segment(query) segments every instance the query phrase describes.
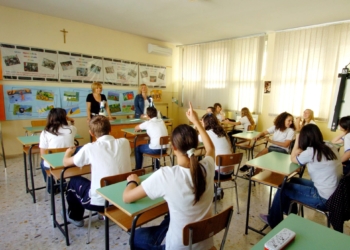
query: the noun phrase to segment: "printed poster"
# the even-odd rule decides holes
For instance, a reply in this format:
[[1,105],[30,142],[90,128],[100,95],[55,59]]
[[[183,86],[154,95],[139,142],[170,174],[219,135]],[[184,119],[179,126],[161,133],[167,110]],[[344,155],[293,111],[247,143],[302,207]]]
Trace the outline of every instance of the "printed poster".
[[139,66],[140,84],[144,83],[148,86],[161,88],[165,88],[166,86],[166,82],[165,78],[166,74],[166,67],[157,66],[140,64]]
[[138,84],[138,63],[113,59],[104,58],[103,62],[104,72],[104,82],[107,83],[115,85],[128,86],[137,86]]

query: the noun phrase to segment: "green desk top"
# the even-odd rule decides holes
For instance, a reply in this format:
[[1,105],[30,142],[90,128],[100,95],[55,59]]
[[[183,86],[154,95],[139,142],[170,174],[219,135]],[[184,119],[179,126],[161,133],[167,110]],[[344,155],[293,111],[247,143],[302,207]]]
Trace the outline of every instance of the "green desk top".
[[40,132],[44,130],[45,128],[45,126],[30,126],[26,127],[23,127],[26,132],[31,132],[35,133],[36,132]]
[[[161,204],[165,203],[165,200],[162,198],[158,198],[152,201],[148,196],[135,202],[128,204],[124,203],[123,198],[122,198],[124,190],[126,186],[127,181],[121,182],[97,189],[97,193],[98,193],[112,204],[123,211],[126,214],[133,217],[134,216],[148,210]],[[140,176],[140,180],[142,181],[149,177],[152,173],[146,175]]]
[[246,166],[247,165],[255,167],[273,172],[281,174],[287,176],[299,169],[300,167],[299,165],[291,162],[290,155],[277,152],[271,152],[269,153],[264,155],[246,162]]
[[143,130],[136,132],[134,128],[125,128],[120,130],[123,132],[125,132],[132,135],[142,135],[147,134],[146,130]]
[[251,131],[247,131],[245,132],[234,134],[231,136],[233,137],[241,139],[245,139],[250,140],[255,137],[259,135],[260,133],[261,132]]
[[[139,124],[147,120],[136,118],[132,118],[134,119],[118,119],[110,121],[110,124],[113,125],[134,124]],[[165,121],[169,121],[172,119],[162,119]]]
[[51,168],[56,169],[63,168],[63,159],[65,152],[58,152],[60,153],[46,154],[42,155],[41,158],[45,160],[51,167]]
[[[28,146],[32,145],[39,144],[40,140],[40,135],[35,135],[31,136],[21,136],[17,137],[17,140],[24,146]],[[75,139],[82,139],[83,137],[78,134],[76,134]]]
[[295,240],[286,247],[286,250],[290,250],[294,249],[301,250],[323,250],[337,250],[350,249],[350,236],[338,232],[323,225],[318,224],[314,222],[303,218],[294,214],[291,214],[279,224],[253,247],[252,250],[264,250],[264,244],[284,228],[287,228],[295,232],[296,234]]

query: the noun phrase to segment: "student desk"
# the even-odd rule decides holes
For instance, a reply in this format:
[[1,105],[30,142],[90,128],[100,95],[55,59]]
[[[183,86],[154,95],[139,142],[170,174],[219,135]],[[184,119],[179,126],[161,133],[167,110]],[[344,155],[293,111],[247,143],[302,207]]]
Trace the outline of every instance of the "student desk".
[[[247,206],[246,223],[245,234],[248,234],[248,229],[264,235],[265,235],[262,231],[266,228],[265,226],[262,230],[258,230],[249,226],[249,215],[251,192],[251,187],[252,181],[258,182],[266,185],[270,186],[269,208],[271,203],[271,194],[272,187],[281,188],[281,192],[282,191],[287,180],[291,176],[297,173],[301,168],[300,176],[303,171],[301,166],[291,162],[289,154],[285,154],[276,152],[271,152],[264,155],[246,162],[246,166],[247,165],[264,170],[256,175],[252,176],[253,168],[251,168],[250,173],[251,178],[249,178],[248,197]],[[280,216],[283,216],[282,208]]]
[[[39,149],[38,145],[40,141],[40,136],[38,135],[34,135],[32,136],[23,136],[17,137],[17,140],[22,144],[23,148],[24,168],[26,190],[26,192],[31,194],[33,198],[33,203],[36,203],[35,190],[43,189],[44,187],[35,188],[33,173],[32,158],[33,149],[37,152],[35,153],[40,153],[40,149]],[[30,174],[31,184],[31,190],[28,186],[27,165],[26,156],[28,156]],[[80,135],[76,134],[75,139],[79,139],[83,138]]]
[[[66,213],[65,196],[63,190],[64,190],[63,183],[64,178],[70,178],[75,176],[79,176],[91,173],[91,166],[89,165],[81,167],[63,167],[63,159],[66,152],[59,152],[61,153],[46,154],[41,156],[43,160],[49,163],[50,167],[51,177],[52,175],[51,188],[51,209],[53,221],[53,226],[55,227],[57,226],[62,233],[66,239],[66,245],[69,246],[68,221],[67,223]],[[56,219],[56,215],[54,193],[54,186],[53,182],[54,177],[57,180],[61,180],[60,183],[61,197],[62,203],[63,217],[64,223],[62,224],[58,223]]]
[[[252,131],[246,131],[241,133],[233,134],[232,136],[234,139],[234,143],[233,147],[234,153],[236,150],[236,143],[238,143],[238,139],[241,139],[249,142],[250,144],[252,139],[253,139],[260,134],[260,132]],[[250,147],[248,150],[252,157],[250,158],[253,158],[253,152],[257,141],[255,141]],[[248,159],[251,157],[247,157]],[[243,141],[242,143],[244,143]]]
[[[168,213],[168,207],[166,201],[162,198],[151,200],[148,196],[135,202],[129,204],[123,203],[123,193],[126,186],[127,181],[117,183],[96,190],[100,195],[106,199],[105,213],[106,217],[105,224],[105,248],[109,250],[109,232],[108,219],[110,219],[114,222],[124,230],[130,233],[130,240],[129,238],[130,249],[134,249],[134,238],[135,228],[140,226],[146,223],[167,213]],[[152,174],[148,174],[139,177],[142,182]],[[110,202],[114,206],[108,206]]]
[[264,249],[264,244],[284,228],[287,228],[295,232],[296,236],[294,241],[289,244],[286,249],[295,250],[304,249],[302,250],[324,249],[341,250],[345,249],[349,249],[350,245],[350,237],[347,235],[338,232],[334,230],[316,223],[301,217],[294,214],[291,214],[279,224],[272,230],[251,249],[254,250],[260,250]]

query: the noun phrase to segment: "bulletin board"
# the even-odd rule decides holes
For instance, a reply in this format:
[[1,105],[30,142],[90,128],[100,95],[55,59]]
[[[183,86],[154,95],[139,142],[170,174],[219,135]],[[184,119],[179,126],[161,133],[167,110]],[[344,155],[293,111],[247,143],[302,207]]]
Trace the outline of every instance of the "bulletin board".
[[[31,119],[46,118],[50,110],[55,107],[59,107],[64,109],[67,111],[67,115],[73,117],[83,117],[87,116],[86,107],[86,98],[89,93],[91,93],[91,89],[85,88],[50,87],[42,86],[26,86],[4,85],[3,88],[3,97],[6,120],[16,120]],[[106,96],[109,107],[112,115],[119,115],[134,114],[134,98],[136,97],[137,91],[133,90],[119,90],[104,88],[102,93]]]

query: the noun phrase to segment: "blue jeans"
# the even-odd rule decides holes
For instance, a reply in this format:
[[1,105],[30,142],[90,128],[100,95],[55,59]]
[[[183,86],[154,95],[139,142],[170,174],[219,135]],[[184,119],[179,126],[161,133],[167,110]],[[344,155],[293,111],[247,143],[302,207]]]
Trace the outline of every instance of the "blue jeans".
[[[143,153],[152,154],[159,154],[161,153],[161,149],[151,149],[149,148],[149,144],[144,144],[137,146],[135,150],[135,158],[136,162],[135,167],[136,169],[140,169],[142,168],[143,158]],[[160,164],[160,163],[157,159],[156,161],[156,167],[159,168]],[[163,150],[163,154],[165,151],[167,150]]]
[[[288,214],[289,207],[291,200],[299,201],[311,207],[316,208],[320,210],[326,210],[326,200],[319,195],[317,190],[312,181],[307,179],[299,178],[292,178],[289,182],[285,184],[282,194],[280,188],[276,193],[271,207],[269,211],[268,220],[269,225],[273,228],[281,222],[283,218],[280,205],[282,205],[283,211],[284,213]],[[296,205],[291,212],[296,213]]]
[[342,163],[344,164],[343,167],[343,175],[346,176],[350,171],[350,160],[347,161]]
[[278,152],[286,154],[288,154],[288,153],[285,149],[275,146],[269,146],[268,148],[268,152]]
[[166,215],[160,225],[142,228],[137,229],[135,232],[134,245],[137,250],[145,249],[150,250],[161,250],[165,249],[165,245],[160,245],[164,239],[168,230],[169,225],[170,221],[170,216]]

